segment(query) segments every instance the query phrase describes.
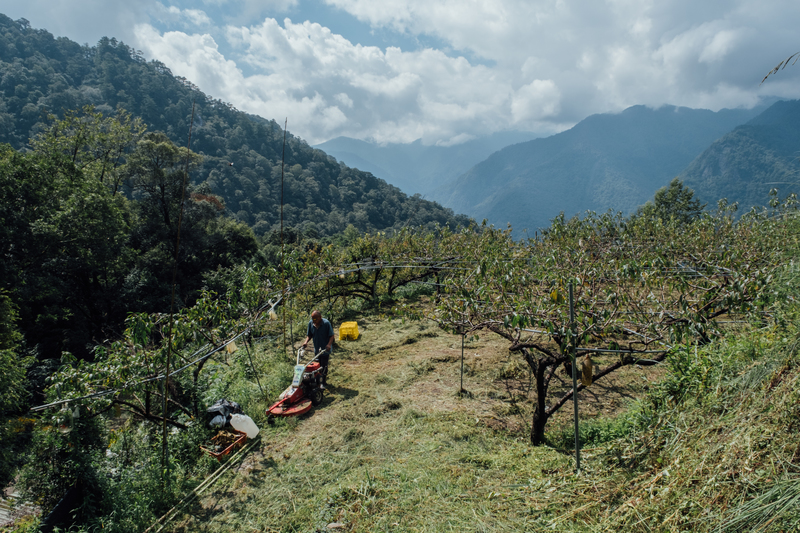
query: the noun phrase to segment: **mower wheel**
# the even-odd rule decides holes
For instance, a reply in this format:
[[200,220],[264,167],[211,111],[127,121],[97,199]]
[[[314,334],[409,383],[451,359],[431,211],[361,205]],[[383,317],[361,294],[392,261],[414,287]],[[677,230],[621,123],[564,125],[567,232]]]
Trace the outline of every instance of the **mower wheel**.
[[321,404],[323,399],[323,389],[317,388],[313,390],[312,389],[310,398],[313,405],[317,406]]
[[267,418],[267,424],[270,425],[274,425],[275,421],[275,416],[273,415],[269,415]]

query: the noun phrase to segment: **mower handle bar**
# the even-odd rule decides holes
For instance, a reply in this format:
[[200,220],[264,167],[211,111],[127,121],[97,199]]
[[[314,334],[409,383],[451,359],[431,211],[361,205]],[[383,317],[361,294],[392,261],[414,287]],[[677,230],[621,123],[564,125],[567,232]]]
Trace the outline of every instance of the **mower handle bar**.
[[[330,353],[330,351],[326,349],[321,349],[311,360],[306,363],[306,367],[307,366],[312,363],[318,358],[322,355],[326,353]],[[297,353],[297,363],[295,364],[300,364],[300,360],[301,354],[305,353],[305,350],[302,348],[300,348]]]

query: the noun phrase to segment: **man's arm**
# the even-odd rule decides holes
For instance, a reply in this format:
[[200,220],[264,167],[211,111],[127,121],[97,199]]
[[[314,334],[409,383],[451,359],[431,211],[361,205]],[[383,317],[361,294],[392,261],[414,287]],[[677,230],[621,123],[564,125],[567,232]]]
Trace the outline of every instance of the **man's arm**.
[[329,321],[327,324],[329,335],[330,335],[325,350],[329,352],[330,352],[335,336],[334,337],[334,332],[332,324]]

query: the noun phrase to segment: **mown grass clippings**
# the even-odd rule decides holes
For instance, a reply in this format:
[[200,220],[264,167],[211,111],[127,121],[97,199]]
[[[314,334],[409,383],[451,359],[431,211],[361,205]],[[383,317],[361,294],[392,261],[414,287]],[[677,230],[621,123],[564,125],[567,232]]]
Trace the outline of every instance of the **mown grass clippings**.
[[[344,360],[337,371],[343,389],[358,392],[347,395],[334,386],[325,398],[331,401],[292,428],[287,428],[290,419],[263,429],[263,457],[247,466],[248,474],[241,475],[232,501],[223,510],[209,499],[204,505],[213,505],[217,512],[201,523],[187,516],[178,530],[225,531],[237,524],[265,531],[308,531],[333,523],[344,524],[343,531],[397,530],[402,531],[515,530],[508,518],[518,512],[506,500],[513,492],[502,488],[511,479],[528,481],[538,475],[542,464],[563,461],[557,453],[550,462],[534,461],[522,468],[520,463],[553,451],[538,448],[532,456],[525,441],[508,441],[508,434],[495,432],[483,422],[483,405],[487,398],[466,399],[447,392],[441,365],[457,365],[457,358],[440,351],[451,349],[437,337],[425,336],[425,343],[433,342],[434,356],[430,356],[431,344],[405,356],[434,367],[414,381],[405,380],[412,367],[402,360],[395,361],[391,353],[378,352],[359,361],[358,353],[374,353],[367,335],[361,347],[350,346],[356,366]],[[395,353],[409,345],[398,342]],[[524,500],[525,496],[517,491],[513,498]],[[425,363],[434,357],[442,358],[441,362]],[[374,380],[375,375],[388,376],[386,380]],[[363,364],[375,366],[366,373]],[[309,511],[296,504],[302,500]],[[250,516],[246,525],[242,516]],[[376,323],[370,329],[381,329]]]
[[777,481],[773,481],[767,486],[762,488],[755,497],[728,511],[719,526],[714,530],[715,532],[764,531],[771,529],[777,531],[787,531],[796,530],[800,522],[800,515],[798,511],[800,507],[800,477],[793,476]]

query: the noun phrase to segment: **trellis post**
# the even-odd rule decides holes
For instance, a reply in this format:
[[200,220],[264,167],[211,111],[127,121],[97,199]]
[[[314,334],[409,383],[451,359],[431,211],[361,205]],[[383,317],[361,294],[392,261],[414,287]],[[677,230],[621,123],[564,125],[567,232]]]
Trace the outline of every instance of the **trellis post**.
[[461,363],[460,376],[461,380],[459,393],[460,397],[464,392],[463,384],[464,364],[464,358],[465,330],[460,330],[462,340],[461,347]]
[[575,446],[576,468],[576,473],[580,473],[580,438],[578,412],[577,381],[577,366],[575,344],[575,326],[574,307],[573,284],[571,281],[569,284],[569,305],[570,325],[569,350],[572,363],[573,398],[574,412],[574,430]]

